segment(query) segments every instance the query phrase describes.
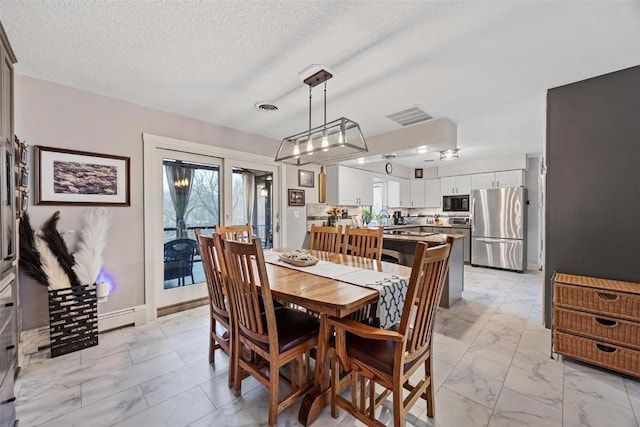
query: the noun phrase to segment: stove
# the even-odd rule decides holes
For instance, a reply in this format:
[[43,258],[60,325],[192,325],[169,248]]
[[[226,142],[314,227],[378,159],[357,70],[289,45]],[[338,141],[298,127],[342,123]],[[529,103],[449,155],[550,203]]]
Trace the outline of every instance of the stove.
[[449,225],[470,225],[470,217],[450,217],[448,218],[449,222]]

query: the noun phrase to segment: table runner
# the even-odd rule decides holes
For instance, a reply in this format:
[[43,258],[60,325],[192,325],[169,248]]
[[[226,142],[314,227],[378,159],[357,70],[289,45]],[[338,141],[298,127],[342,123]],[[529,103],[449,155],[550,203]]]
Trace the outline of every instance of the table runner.
[[279,257],[280,253],[271,251],[264,251],[265,262],[276,265],[301,271],[318,276],[375,289],[379,292],[378,313],[382,327],[387,328],[400,321],[406,294],[408,279],[401,276],[339,264],[321,260],[314,266],[300,267],[281,261]]

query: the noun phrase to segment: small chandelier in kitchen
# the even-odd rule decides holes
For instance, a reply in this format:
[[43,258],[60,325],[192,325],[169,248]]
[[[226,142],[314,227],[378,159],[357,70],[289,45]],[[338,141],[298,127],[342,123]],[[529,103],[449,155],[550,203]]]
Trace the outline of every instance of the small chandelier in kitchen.
[[[299,166],[311,163],[323,163],[355,154],[369,151],[358,123],[344,117],[327,123],[326,118],[326,81],[333,77],[327,70],[322,69],[304,80],[305,84],[309,86],[309,129],[291,136],[283,138],[275,160]],[[312,88],[324,82],[324,124],[311,129],[311,104]]]

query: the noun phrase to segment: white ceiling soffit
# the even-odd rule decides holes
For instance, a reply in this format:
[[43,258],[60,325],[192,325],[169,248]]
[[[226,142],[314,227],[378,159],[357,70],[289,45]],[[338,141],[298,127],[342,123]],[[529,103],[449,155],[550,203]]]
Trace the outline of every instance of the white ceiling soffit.
[[[311,64],[324,64],[336,72],[327,85],[327,121],[346,116],[360,124],[368,144],[378,135],[404,128],[384,115],[417,104],[435,118],[447,117],[458,126],[460,159],[515,152],[541,152],[544,139],[544,99],[547,89],[640,64],[640,1],[434,1],[400,2],[393,0],[347,2],[330,0],[250,2],[246,1],[32,1],[0,0],[0,17],[17,56],[17,73],[272,138],[277,141],[308,126],[308,90],[297,73]],[[313,102],[312,126],[323,123],[321,89],[315,88]],[[253,107],[261,99],[278,106],[278,111],[265,113]],[[510,120],[503,120],[498,113],[508,105],[526,105],[525,109],[507,111]]]

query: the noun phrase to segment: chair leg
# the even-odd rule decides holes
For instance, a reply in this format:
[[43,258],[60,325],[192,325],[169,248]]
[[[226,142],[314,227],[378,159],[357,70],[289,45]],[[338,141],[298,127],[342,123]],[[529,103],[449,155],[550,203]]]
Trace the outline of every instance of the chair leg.
[[239,357],[242,357],[242,350],[241,352],[242,345],[239,341],[239,337],[235,330],[232,333],[233,350],[231,352],[231,364],[230,369],[233,368],[233,393],[235,397],[240,396],[241,392],[241,371],[239,361]]
[[210,336],[209,357],[209,363],[215,366],[215,360],[214,355],[216,342],[214,337],[216,332],[216,323],[215,319],[211,316],[210,323]]
[[435,417],[435,404],[434,389],[433,366],[433,360],[431,356],[425,362],[425,377],[429,377],[430,383],[426,390],[427,412],[427,416],[431,418]]
[[269,401],[269,412],[268,425],[271,427],[276,425],[278,412],[277,411],[279,396],[279,368],[276,366],[270,366],[269,369],[270,380]]
[[331,356],[332,365],[331,368],[332,377],[331,384],[331,415],[334,419],[338,417],[339,413],[337,406],[337,396],[340,390],[340,384],[339,363],[335,354]]
[[394,427],[405,427],[404,416],[403,393],[403,388],[404,388],[402,384],[396,383],[398,384],[394,384],[393,391],[393,409]]

